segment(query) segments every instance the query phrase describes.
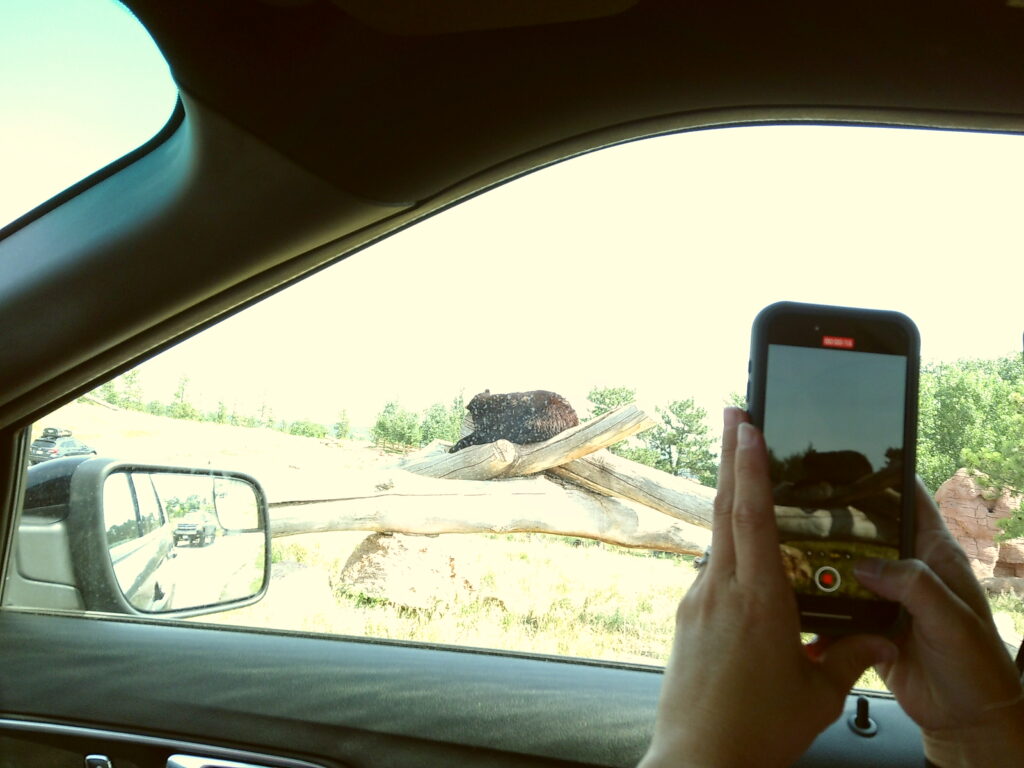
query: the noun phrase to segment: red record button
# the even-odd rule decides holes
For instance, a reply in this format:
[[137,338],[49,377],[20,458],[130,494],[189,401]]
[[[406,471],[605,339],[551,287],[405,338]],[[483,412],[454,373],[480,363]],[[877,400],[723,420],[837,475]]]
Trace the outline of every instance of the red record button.
[[819,589],[825,592],[833,592],[838,589],[841,583],[841,578],[839,573],[836,569],[829,566],[823,566],[816,571],[814,578]]

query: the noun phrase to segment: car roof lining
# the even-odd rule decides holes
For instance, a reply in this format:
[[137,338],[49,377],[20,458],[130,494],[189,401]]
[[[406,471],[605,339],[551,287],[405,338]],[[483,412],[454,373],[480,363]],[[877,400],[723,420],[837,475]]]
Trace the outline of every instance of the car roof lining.
[[768,116],[776,108],[828,108],[873,111],[900,110],[1024,115],[1024,70],[1018,58],[1024,47],[1024,11],[995,0],[939,0],[851,5],[799,0],[781,5],[742,0],[708,4],[645,0],[612,17],[504,29],[414,37],[380,33],[327,2],[271,4],[237,0],[214,0],[193,6],[187,15],[162,0],[127,0],[162,49],[180,86],[297,164],[338,187],[366,199],[396,203],[423,200],[492,166],[568,138],[659,117],[738,107],[763,110]]
[[[1024,12],[993,2],[915,2],[863,10],[801,2],[771,9],[745,0],[711,6],[644,0],[613,18],[471,33],[405,37],[375,31],[324,0],[309,3],[208,0],[184,14],[160,0],[126,0],[162,48],[181,87],[185,116],[171,134],[92,183],[79,184],[42,215],[32,214],[3,231],[0,259],[10,266],[0,293],[0,321],[12,333],[0,402],[0,427],[25,424],[43,412],[278,289],[425,217],[539,167],[634,138],[715,127],[788,123],[887,125],[1024,132],[1024,68],[1007,66],[1024,50]],[[69,332],[81,317],[90,317],[90,326]],[[307,53],[325,45],[331,56]]]

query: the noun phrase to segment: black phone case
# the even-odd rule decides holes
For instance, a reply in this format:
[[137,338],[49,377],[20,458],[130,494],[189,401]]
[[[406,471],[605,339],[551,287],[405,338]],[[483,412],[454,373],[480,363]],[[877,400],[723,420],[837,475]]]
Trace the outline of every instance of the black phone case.
[[[806,319],[809,324],[819,320],[824,323],[846,321],[879,326],[898,326],[906,334],[908,359],[904,427],[904,490],[901,517],[899,550],[901,558],[912,557],[915,523],[916,452],[920,355],[920,340],[916,325],[905,315],[898,312],[790,302],[778,302],[767,307],[759,313],[753,324],[750,357],[748,366],[747,409],[753,424],[763,431],[769,335],[773,325],[781,319]],[[802,631],[825,635],[849,634],[857,632],[892,633],[906,620],[903,610],[896,604],[885,601],[858,600],[853,598],[813,597],[797,594]],[[853,620],[838,620],[807,615],[827,606],[837,606],[836,600],[852,611]]]

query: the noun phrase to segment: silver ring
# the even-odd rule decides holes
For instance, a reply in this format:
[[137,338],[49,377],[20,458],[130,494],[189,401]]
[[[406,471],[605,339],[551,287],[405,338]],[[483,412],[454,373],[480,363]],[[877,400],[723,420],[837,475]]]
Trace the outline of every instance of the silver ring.
[[694,568],[700,569],[704,567],[707,563],[710,558],[711,554],[711,547],[709,546],[702,555],[698,556],[694,561]]

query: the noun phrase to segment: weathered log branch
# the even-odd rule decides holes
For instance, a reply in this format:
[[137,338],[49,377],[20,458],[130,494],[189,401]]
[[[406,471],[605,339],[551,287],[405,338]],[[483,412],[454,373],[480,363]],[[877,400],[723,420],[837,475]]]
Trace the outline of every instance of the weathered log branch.
[[435,440],[422,449],[404,458],[397,466],[409,472],[428,477],[456,480],[486,480],[502,475],[518,456],[518,447],[506,440],[501,440],[491,443],[471,446],[453,454],[448,452],[452,443],[445,441]]
[[453,454],[446,453],[451,444],[437,440],[401,461],[398,466],[410,472],[436,478],[484,480],[496,477],[510,477],[531,475],[590,454],[653,426],[655,421],[633,403],[615,409],[589,422],[567,430],[544,442],[526,445],[516,445],[504,440],[487,444],[471,446]]
[[521,478],[493,481],[444,480],[417,476],[397,469],[369,481],[362,489],[351,488],[348,493],[317,500],[276,501],[271,503],[271,529],[273,537],[329,531],[369,531],[427,535],[461,533],[501,533],[534,532],[593,539],[620,546],[690,554],[701,554],[710,542],[710,530],[669,518],[636,502],[592,494],[543,477]]
[[670,516],[701,527],[711,528],[715,490],[694,482],[610,453],[603,450],[552,468],[548,472],[585,488],[606,495],[617,496],[638,502]]
[[522,476],[537,473],[583,457],[652,427],[657,423],[635,404],[629,404],[612,410],[586,423],[565,431],[547,441],[519,447],[519,456],[505,472],[504,476]]

